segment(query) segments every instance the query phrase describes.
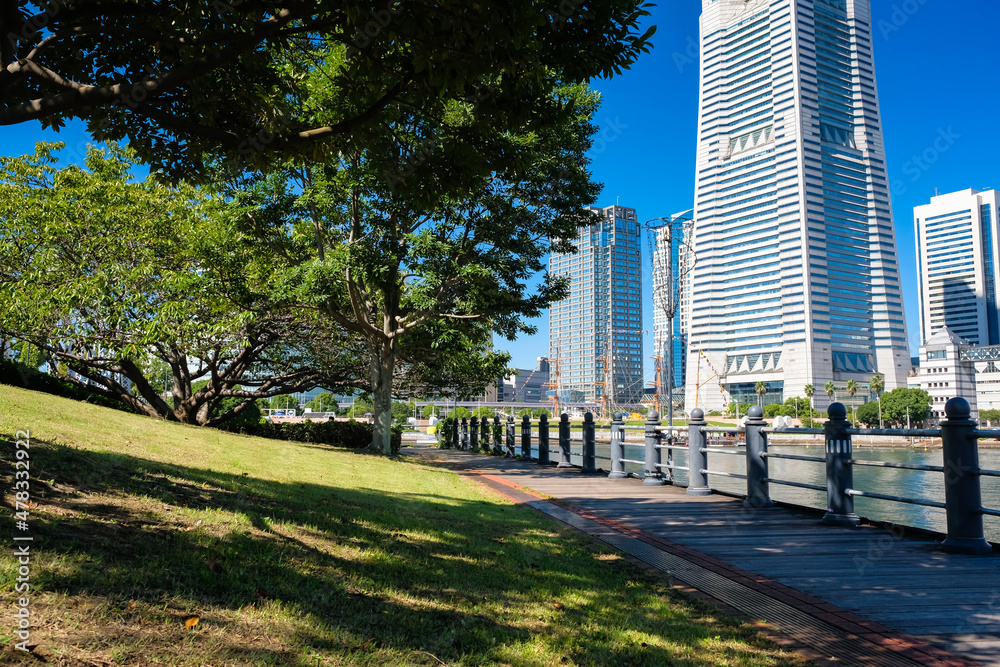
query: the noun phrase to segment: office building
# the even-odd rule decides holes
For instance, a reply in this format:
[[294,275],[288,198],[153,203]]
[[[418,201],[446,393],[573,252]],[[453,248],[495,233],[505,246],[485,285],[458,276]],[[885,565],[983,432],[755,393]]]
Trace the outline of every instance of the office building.
[[600,222],[580,230],[575,254],[553,254],[549,263],[549,273],[554,277],[567,277],[570,283],[570,297],[550,307],[550,385],[557,385],[562,402],[603,404],[606,395],[610,406],[641,403],[643,391],[643,338],[642,333],[641,230],[635,209],[618,206],[592,210],[601,216]]
[[915,207],[914,214],[918,258],[921,340],[925,341],[945,326],[972,346],[1000,345],[1000,313],[997,302],[997,286],[1000,281],[1000,265],[994,260],[999,254],[997,216],[1000,194],[995,190],[983,192],[970,189],[933,197],[930,204]]
[[930,417],[931,421],[938,421],[945,418],[944,406],[952,397],[963,397],[970,403],[973,419],[978,417],[977,396],[977,364],[968,360],[968,355],[974,348],[969,342],[947,327],[941,327],[920,346],[920,388],[928,392],[932,399]]
[[535,369],[516,369],[516,373],[512,374],[500,379],[497,386],[497,401],[502,402],[531,403],[540,403],[548,400],[547,392],[549,381],[549,360],[545,357],[538,357]]
[[824,408],[829,401],[822,388],[831,380],[841,391],[850,379],[864,384],[876,373],[884,375],[886,390],[905,386],[910,364],[873,59],[871,10],[868,0],[703,0],[699,120],[687,376],[687,408],[721,409],[729,401],[757,403],[756,383],[763,382],[765,404],[805,395],[806,384],[815,387],[815,407]]
[[[662,369],[659,392],[661,396],[667,396],[671,384],[667,377],[668,358],[672,360],[673,389],[683,391],[685,384],[685,369],[687,364],[685,289],[689,271],[688,260],[690,255],[685,249],[692,222],[693,210],[687,210],[659,221],[654,229],[646,232],[653,234],[652,281],[652,304],[653,310],[655,355],[659,356]],[[671,345],[669,333],[669,313],[674,311],[673,340]]]

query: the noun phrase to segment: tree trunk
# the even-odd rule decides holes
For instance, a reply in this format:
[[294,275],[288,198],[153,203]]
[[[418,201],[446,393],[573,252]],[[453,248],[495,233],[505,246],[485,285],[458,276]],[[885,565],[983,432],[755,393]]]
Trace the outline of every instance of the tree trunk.
[[392,385],[396,351],[396,339],[375,343],[371,361],[371,374],[374,418],[373,437],[369,450],[387,455],[392,455],[391,441],[392,405]]

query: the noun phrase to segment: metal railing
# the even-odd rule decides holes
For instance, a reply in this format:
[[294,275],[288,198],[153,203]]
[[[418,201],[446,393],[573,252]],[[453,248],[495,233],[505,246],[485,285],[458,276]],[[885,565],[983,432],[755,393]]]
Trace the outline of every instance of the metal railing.
[[[1000,471],[979,468],[978,443],[979,438],[1000,438],[1000,430],[979,430],[977,422],[971,420],[968,401],[955,397],[945,405],[946,418],[937,429],[853,429],[847,419],[846,406],[835,402],[828,408],[829,418],[823,429],[787,429],[769,428],[759,407],[751,407],[743,428],[709,428],[700,409],[692,410],[687,427],[687,444],[677,444],[676,431],[665,435],[657,413],[651,410],[643,426],[626,426],[620,413],[615,413],[609,426],[598,426],[589,412],[578,427],[570,424],[568,415],[562,415],[558,425],[558,468],[575,467],[570,459],[579,455],[583,473],[598,473],[595,431],[610,431],[610,479],[630,478],[625,465],[641,466],[644,485],[679,484],[674,472],[685,471],[688,477],[687,494],[704,495],[714,493],[708,479],[713,476],[746,481],[745,506],[755,508],[773,507],[769,485],[786,486],[826,493],[827,503],[823,523],[855,527],[861,522],[853,506],[857,497],[942,509],[946,511],[947,535],[941,546],[951,552],[979,554],[992,553],[992,547],[984,536],[983,516],[1000,516],[1000,510],[982,507],[981,477],[1000,478]],[[513,416],[502,425],[500,418],[476,420],[451,421],[453,446],[550,464],[550,424],[544,415],[533,432],[530,418],[522,417],[519,455],[517,434]],[[934,466],[855,459],[852,438],[858,436],[912,436],[941,438],[943,449],[943,466]],[[945,502],[892,495],[854,488],[854,467],[888,468],[944,475]],[[825,451],[824,457],[795,455],[767,451],[769,434],[824,435]],[[785,460],[825,465],[826,486],[770,476],[770,460]],[[708,456],[738,456],[746,460],[743,473],[711,469]],[[734,435],[744,441],[735,447],[717,447],[719,435]],[[643,444],[626,442],[626,431],[643,431]],[[570,428],[580,428],[580,454],[574,452]],[[675,465],[672,453],[681,450],[687,453],[687,466]],[[625,449],[642,447],[644,457],[627,457]],[[533,437],[537,445],[538,458],[532,456]]]

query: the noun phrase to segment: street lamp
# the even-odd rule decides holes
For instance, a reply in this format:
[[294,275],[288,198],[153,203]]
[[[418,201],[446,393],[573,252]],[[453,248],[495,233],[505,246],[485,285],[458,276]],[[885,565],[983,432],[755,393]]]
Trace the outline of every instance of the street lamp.
[[[684,224],[693,222],[692,214],[684,214],[674,217],[662,217],[651,219],[643,225],[656,238],[658,230],[665,230],[666,250],[665,257],[667,278],[666,288],[660,291],[658,304],[666,317],[667,323],[666,350],[660,353],[666,361],[667,387],[667,414],[668,430],[672,443],[673,431],[674,348],[675,319],[679,298],[680,285],[694,266],[694,256],[691,250],[690,235],[682,233]],[[675,228],[679,228],[681,232],[679,241],[687,245],[687,254],[691,260],[683,267],[678,267],[678,272],[675,277],[673,255]],[[657,253],[655,251],[659,239],[649,241],[655,281]]]

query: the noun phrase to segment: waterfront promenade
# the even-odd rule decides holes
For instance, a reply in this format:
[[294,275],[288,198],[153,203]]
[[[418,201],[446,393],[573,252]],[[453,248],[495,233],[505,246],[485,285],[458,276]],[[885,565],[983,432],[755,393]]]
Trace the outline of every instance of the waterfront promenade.
[[579,471],[460,451],[414,448],[404,451],[448,467],[597,538],[665,572],[665,576],[704,593],[790,641],[815,663],[846,665],[1000,665],[1000,554],[979,557],[941,553],[934,537],[869,526],[852,529],[819,524],[819,514],[780,507],[762,510],[744,508],[741,501],[727,496],[688,496],[684,489],[670,486],[645,486],[637,479],[610,480],[604,475],[584,475]]

